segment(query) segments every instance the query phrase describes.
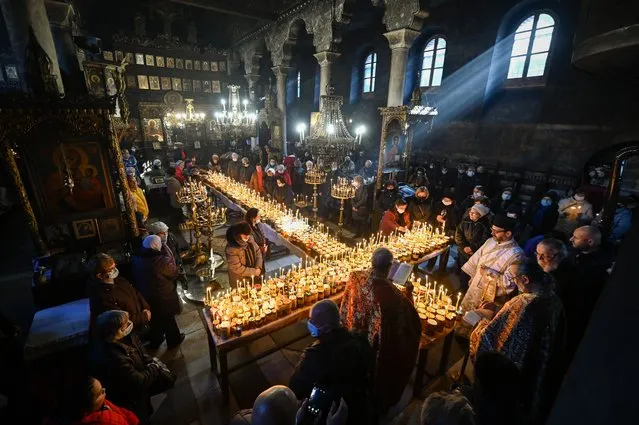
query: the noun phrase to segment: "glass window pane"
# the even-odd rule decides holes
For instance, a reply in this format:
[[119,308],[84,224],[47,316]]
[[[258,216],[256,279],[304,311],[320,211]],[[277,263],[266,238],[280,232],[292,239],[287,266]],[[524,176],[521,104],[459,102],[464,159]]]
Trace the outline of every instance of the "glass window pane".
[[434,67],[439,68],[443,67],[445,56],[445,49],[438,49],[436,52],[435,62]]
[[546,14],[540,14],[539,17],[536,27],[538,29],[547,27],[552,26],[555,24],[554,20],[550,15]]
[[425,51],[431,51],[435,49],[435,39],[431,39],[427,44],[425,48]]
[[440,37],[439,39],[438,37],[437,49],[445,49],[446,47],[446,41],[445,39]]
[[370,88],[370,79],[364,79],[363,90],[364,93],[368,93],[370,91],[369,86]]
[[375,65],[377,62],[377,57],[376,53],[373,53],[372,56],[372,63]]
[[528,69],[526,77],[543,76],[545,71],[546,61],[547,61],[548,53],[542,53],[531,55]]
[[526,56],[522,56],[520,57],[511,57],[510,64],[507,79],[517,78],[521,78],[523,75],[523,70],[525,62]]
[[533,14],[532,16],[528,17],[518,28],[516,32],[520,32],[529,30],[533,30],[534,16]]
[[426,52],[425,51],[422,65],[422,69],[428,69],[432,68],[433,54],[435,53],[431,51],[432,52]]
[[532,31],[524,31],[526,32],[517,33],[515,34],[514,39],[515,40],[520,40],[529,39],[532,33]]
[[552,38],[553,27],[549,27],[536,31],[531,52],[534,53],[546,52],[550,50],[550,46]]
[[528,37],[527,39],[521,40],[515,40],[514,42],[512,51],[511,56],[527,55],[528,51],[529,43],[530,39]]
[[421,79],[420,86],[425,87],[429,86],[430,84],[431,70],[424,70],[421,75]]
[[440,86],[441,84],[442,79],[443,69],[439,68],[441,69],[436,69],[433,71],[433,75],[432,86]]
[[371,69],[372,65],[370,64],[366,64],[364,68],[364,78],[367,78],[371,77]]
[[367,65],[372,63],[372,54],[369,54],[366,59],[365,62],[366,66]]
[[372,71],[371,76],[373,79],[376,75],[376,62],[373,62],[372,67]]
[[370,92],[374,92],[375,88],[375,81],[376,81],[375,77],[373,77],[371,78],[370,87]]

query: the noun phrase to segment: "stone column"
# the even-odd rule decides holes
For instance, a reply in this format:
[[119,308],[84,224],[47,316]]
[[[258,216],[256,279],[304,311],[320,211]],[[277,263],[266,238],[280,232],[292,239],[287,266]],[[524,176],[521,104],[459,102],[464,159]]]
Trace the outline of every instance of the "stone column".
[[391,50],[391,63],[388,93],[387,106],[401,106],[403,103],[403,96],[405,80],[405,73],[407,61],[408,51],[414,41],[420,33],[414,30],[405,28],[385,33],[384,36],[388,39]]
[[51,72],[56,78],[57,88],[60,95],[64,95],[64,88],[59,66],[55,45],[46,8],[43,0],[26,0],[27,8],[30,25],[39,44],[49,57],[51,61]]
[[286,79],[291,67],[281,66],[272,67],[272,69],[276,77],[277,99],[277,106],[281,113],[280,144],[279,148],[281,148],[283,157],[287,155],[287,118],[286,95]]
[[336,52],[328,51],[324,51],[314,54],[314,56],[317,60],[320,66],[320,96],[327,94],[327,86],[331,81],[332,64],[334,63],[341,54]]
[[251,102],[255,103],[256,99],[255,89],[255,85],[259,78],[259,74],[247,74],[246,73],[245,78],[247,80],[248,86],[249,98]]

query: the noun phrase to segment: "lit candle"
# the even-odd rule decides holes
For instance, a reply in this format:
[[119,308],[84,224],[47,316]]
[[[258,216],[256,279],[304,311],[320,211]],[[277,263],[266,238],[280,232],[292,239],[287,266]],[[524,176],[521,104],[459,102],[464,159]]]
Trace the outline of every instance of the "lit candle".
[[456,312],[458,309],[461,297],[461,292],[458,293],[457,301],[455,307]]

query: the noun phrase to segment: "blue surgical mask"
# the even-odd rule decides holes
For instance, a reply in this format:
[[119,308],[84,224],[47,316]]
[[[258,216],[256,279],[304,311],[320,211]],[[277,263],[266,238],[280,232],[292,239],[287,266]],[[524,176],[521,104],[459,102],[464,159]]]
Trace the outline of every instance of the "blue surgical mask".
[[511,199],[511,194],[507,193],[503,193],[502,196],[502,200],[506,201]]
[[543,207],[547,207],[552,205],[552,200],[548,199],[543,199],[541,200],[541,204]]
[[319,330],[316,326],[312,324],[310,320],[307,323],[307,325],[310,335],[314,337],[315,338],[319,337]]
[[129,321],[127,326],[123,332],[123,337],[125,337],[129,335],[132,331],[133,327],[133,325],[132,321]]
[[108,278],[113,280],[119,276],[119,270],[116,268],[115,268],[108,273]]

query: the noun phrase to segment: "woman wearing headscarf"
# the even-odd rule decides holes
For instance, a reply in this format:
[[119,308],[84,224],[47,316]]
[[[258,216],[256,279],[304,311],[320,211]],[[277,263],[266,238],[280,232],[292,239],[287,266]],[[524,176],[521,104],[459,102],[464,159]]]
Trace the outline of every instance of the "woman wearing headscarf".
[[135,206],[136,210],[136,217],[138,221],[138,225],[144,225],[148,217],[149,213],[149,209],[147,201],[143,191],[138,185],[137,180],[135,176],[127,176],[128,187],[134,201]]
[[133,258],[133,270],[135,285],[149,303],[152,313],[149,336],[151,347],[156,350],[166,338],[168,349],[176,348],[186,337],[180,331],[174,316],[181,313],[181,304],[177,292],[177,280],[179,276],[178,269],[172,254],[158,235],[149,235],[144,239],[141,252]]
[[245,216],[245,220],[250,226],[252,231],[251,235],[252,235],[255,242],[259,247],[263,257],[262,265],[258,267],[264,271],[264,262],[268,254],[270,254],[268,251],[268,241],[260,227],[261,217],[257,208],[250,208],[247,212]]
[[99,315],[96,322],[97,337],[90,356],[90,366],[91,374],[97,378],[109,391],[111,401],[117,405],[132,411],[140,420],[140,424],[148,424],[153,410],[150,401],[151,389],[161,376],[161,365],[155,362],[153,358],[146,354],[137,336],[131,333],[133,325],[127,312],[119,310],[110,310]]
[[213,172],[220,173],[222,172],[222,167],[221,165],[219,156],[217,154],[213,154],[215,155],[212,155],[211,160],[208,164],[208,168]]
[[230,226],[226,233],[227,244],[225,251],[228,268],[229,283],[232,288],[236,287],[238,281],[247,280],[256,280],[260,278],[264,271],[263,266],[263,257],[259,247],[253,238],[251,226],[246,221]]

